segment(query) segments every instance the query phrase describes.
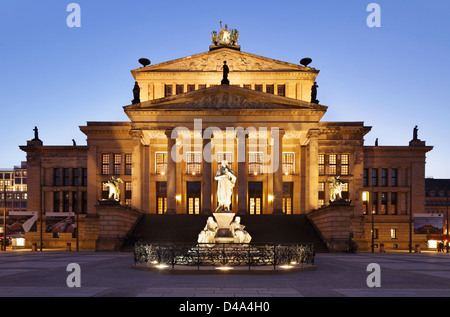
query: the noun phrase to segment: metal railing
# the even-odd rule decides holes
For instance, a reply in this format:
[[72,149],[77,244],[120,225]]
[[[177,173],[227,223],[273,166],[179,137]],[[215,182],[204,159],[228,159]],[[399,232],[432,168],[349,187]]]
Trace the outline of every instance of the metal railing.
[[302,264],[314,264],[314,259],[315,253],[313,244],[277,244],[279,243],[257,244],[219,243],[210,244],[162,243],[137,243],[134,248],[134,258],[135,266],[137,263],[165,265],[175,267],[175,265],[196,266],[200,269],[200,266],[247,266],[250,268],[254,266],[272,266],[275,268],[280,265]]

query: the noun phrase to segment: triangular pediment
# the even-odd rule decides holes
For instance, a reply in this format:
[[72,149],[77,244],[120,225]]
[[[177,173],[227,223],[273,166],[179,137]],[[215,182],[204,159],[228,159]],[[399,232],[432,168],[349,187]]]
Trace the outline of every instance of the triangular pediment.
[[168,97],[148,101],[138,104],[126,106],[124,110],[134,110],[138,109],[143,110],[195,110],[201,111],[216,110],[282,110],[298,110],[305,109],[309,110],[326,111],[327,107],[321,105],[309,103],[304,101],[265,93],[228,85],[219,85],[213,87]]
[[303,66],[277,60],[224,47],[219,49],[161,63],[133,70],[132,73],[166,71],[197,71],[206,72],[211,71],[216,72],[221,70],[225,60],[231,72],[247,71],[298,71],[318,73],[319,71],[313,68]]

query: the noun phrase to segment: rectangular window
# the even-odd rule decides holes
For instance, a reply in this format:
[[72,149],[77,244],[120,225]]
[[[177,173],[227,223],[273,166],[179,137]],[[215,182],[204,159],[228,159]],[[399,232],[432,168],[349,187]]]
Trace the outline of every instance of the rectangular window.
[[132,191],[132,182],[125,182],[125,204],[129,206],[131,205]]
[[176,94],[180,94],[184,93],[184,85],[176,85]]
[[106,187],[106,183],[108,182],[102,182],[102,194],[101,196],[103,200],[104,198],[104,200],[108,199],[109,195],[109,189],[107,185]]
[[344,199],[348,200],[349,198],[349,185],[346,181],[345,183],[344,181],[341,194],[343,199]]
[[102,154],[102,173],[103,175],[107,175],[110,174],[110,154]]
[[202,160],[202,153],[200,152],[187,152],[186,155],[186,172],[187,174],[196,175],[201,174]]
[[372,186],[374,187],[378,186],[378,170],[376,169],[372,169]]
[[198,89],[206,89],[206,84],[199,84],[198,87]]
[[167,173],[167,162],[168,164],[167,157],[167,153],[164,152],[160,152],[155,154],[156,158],[155,160],[156,162],[156,174],[160,174],[163,175],[166,173]]
[[247,84],[245,84],[244,83],[243,88],[251,90],[249,89],[251,89],[251,85]]
[[56,191],[54,192],[53,193],[53,212],[59,212],[60,210],[60,192]]
[[368,168],[364,168],[363,171],[363,186],[365,187],[369,186],[368,179],[369,175],[368,177],[369,172]]
[[201,207],[200,205],[201,201],[201,182],[187,182],[187,213],[190,214],[200,214],[200,211]]
[[318,167],[319,175],[325,175],[325,155],[323,154],[319,154],[318,161]]
[[283,185],[283,213],[288,214],[292,214],[293,212],[293,182],[284,182]]
[[165,182],[156,182],[156,187],[157,207],[157,214],[164,214],[167,210],[167,183]]
[[262,214],[262,198],[263,193],[262,186],[262,182],[248,182],[249,207],[248,207],[250,215],[257,215]]
[[340,175],[349,175],[349,155],[347,154],[341,154],[340,157]]
[[397,229],[391,229],[390,231],[390,235],[391,239],[397,239]]
[[277,85],[277,94],[280,96],[285,96],[285,85]]
[[337,173],[337,155],[335,154],[331,154],[329,155],[328,156],[328,175],[336,175]]
[[63,192],[63,212],[69,212],[69,206],[70,196],[70,192]]
[[378,214],[378,194],[379,193],[375,192],[373,193],[372,194],[372,213],[377,214]]
[[249,152],[249,159],[248,170],[249,174],[254,175],[258,175],[263,173],[263,153],[261,152]]
[[78,192],[72,192],[72,212],[77,213],[78,211]]
[[396,169],[391,169],[391,186],[395,187],[398,186],[398,170]]
[[80,181],[79,168],[74,168],[72,171],[72,182],[73,186],[78,186],[80,185]]
[[81,196],[82,200],[81,211],[83,213],[87,213],[87,192],[85,191],[83,191]]
[[263,85],[259,84],[256,84],[255,87],[255,91],[259,91],[262,92],[263,90]]
[[385,168],[384,168],[380,171],[382,172],[381,175],[381,186],[386,187],[388,184],[388,170]]
[[63,185],[65,186],[69,186],[70,184],[70,172],[69,168],[63,168]]
[[114,174],[119,175],[121,174],[122,154],[114,154]]
[[58,168],[54,168],[53,171],[53,185],[56,186],[61,186],[61,180],[60,169]]
[[380,210],[383,215],[387,214],[387,207],[388,193],[386,192],[382,192],[381,195],[381,207],[380,205],[381,210]]
[[131,175],[132,173],[132,154],[125,154],[125,175]]
[[322,207],[325,203],[325,183],[323,182],[319,182],[318,187],[318,199],[319,207]]
[[390,214],[396,215],[397,213],[397,203],[398,197],[397,192],[391,192],[390,212]]
[[190,92],[195,91],[195,85],[190,84],[188,85],[187,86],[187,92]]
[[274,85],[266,85],[266,92],[272,94],[274,94]]
[[87,168],[82,168],[82,186],[87,186],[88,178]]
[[283,174],[286,175],[292,175],[294,174],[295,158],[295,154],[293,153],[286,153],[286,152],[282,154],[282,162]]
[[173,86],[171,85],[166,84],[165,87],[165,97],[168,97],[173,95]]

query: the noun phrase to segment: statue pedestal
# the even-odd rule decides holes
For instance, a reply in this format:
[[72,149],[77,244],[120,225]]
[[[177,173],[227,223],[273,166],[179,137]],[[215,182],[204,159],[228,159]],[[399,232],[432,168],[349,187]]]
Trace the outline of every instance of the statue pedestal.
[[216,235],[215,240],[218,243],[232,243],[234,239],[229,228],[234,218],[235,214],[231,212],[228,212],[224,213],[213,213],[215,219],[219,227],[219,228]]

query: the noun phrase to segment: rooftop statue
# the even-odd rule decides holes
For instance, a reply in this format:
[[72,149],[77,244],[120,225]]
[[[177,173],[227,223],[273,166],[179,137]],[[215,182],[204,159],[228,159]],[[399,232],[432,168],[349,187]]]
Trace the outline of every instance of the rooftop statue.
[[239,32],[236,30],[230,29],[229,30],[227,25],[226,24],[224,29],[222,26],[222,21],[220,21],[220,31],[218,35],[216,31],[211,32],[211,40],[214,45],[236,45],[239,39]]

